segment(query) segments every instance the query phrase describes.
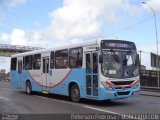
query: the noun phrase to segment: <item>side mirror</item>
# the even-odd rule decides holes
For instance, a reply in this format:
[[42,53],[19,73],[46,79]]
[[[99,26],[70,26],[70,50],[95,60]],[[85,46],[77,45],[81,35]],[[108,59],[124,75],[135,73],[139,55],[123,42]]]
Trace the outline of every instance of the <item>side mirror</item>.
[[99,63],[102,63],[103,61],[103,55],[99,55]]
[[139,55],[139,54],[136,55],[135,66],[140,66]]

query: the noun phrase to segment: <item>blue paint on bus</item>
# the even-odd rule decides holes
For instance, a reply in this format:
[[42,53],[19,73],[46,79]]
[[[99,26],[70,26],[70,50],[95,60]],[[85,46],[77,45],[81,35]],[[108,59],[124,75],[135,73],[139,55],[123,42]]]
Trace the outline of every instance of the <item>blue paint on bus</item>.
[[[105,100],[109,99],[110,100],[115,99],[119,99],[126,98],[132,96],[139,96],[139,94],[134,94],[138,91],[140,91],[140,88],[135,89],[129,88],[110,91],[111,90],[105,90],[107,89],[98,87],[98,93],[100,93],[97,97],[95,96],[87,96],[86,91],[86,75],[85,73],[86,69],[73,69],[66,79],[59,85],[52,88],[48,88],[49,93],[58,94],[62,95],[69,96],[69,84],[72,82],[74,82],[79,86],[80,90],[80,97],[83,98],[87,98],[101,100]],[[28,73],[26,70],[23,70],[21,75],[16,71],[11,71],[11,79],[12,77],[11,83],[15,88],[19,88],[23,90],[21,91],[25,91],[26,89],[26,81],[29,80],[31,82],[32,86],[32,90],[35,91],[41,92],[43,89],[43,87],[37,84]],[[130,92],[126,95],[118,95],[118,93],[122,93],[122,94]],[[20,80],[20,78],[21,78],[23,79]],[[98,86],[100,83],[99,81]],[[21,83],[18,82],[22,81],[21,82]],[[18,77],[19,79],[17,79]]]

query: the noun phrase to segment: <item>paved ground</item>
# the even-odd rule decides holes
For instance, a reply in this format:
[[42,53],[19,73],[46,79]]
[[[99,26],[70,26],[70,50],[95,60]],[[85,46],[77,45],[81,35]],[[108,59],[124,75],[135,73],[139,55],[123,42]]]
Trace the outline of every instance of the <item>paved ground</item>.
[[152,92],[154,91],[142,90],[141,93],[141,95],[147,96],[160,97],[160,91],[156,91]]
[[[15,114],[36,114],[42,118],[46,115],[43,114],[51,115],[56,114],[56,118],[59,117],[66,117],[61,114],[71,114],[69,115],[71,116],[65,116],[71,118],[72,117],[71,115],[78,114],[94,114],[98,113],[105,114],[114,114],[118,115],[131,114],[139,114],[141,113],[146,114],[150,113],[151,114],[159,114],[160,112],[160,97],[153,96],[149,95],[149,96],[146,94],[151,94],[150,92],[144,91],[141,92],[142,95],[140,97],[136,97],[125,99],[110,101],[111,102],[103,101],[101,102],[89,100],[84,100],[83,99],[81,103],[74,103],[69,101],[67,97],[60,96],[54,95],[43,95],[41,94],[27,95],[24,93],[10,87],[10,84],[7,82],[0,82],[0,112],[2,116],[6,116],[6,113]],[[154,94],[156,94],[157,95],[158,94],[154,92]]]

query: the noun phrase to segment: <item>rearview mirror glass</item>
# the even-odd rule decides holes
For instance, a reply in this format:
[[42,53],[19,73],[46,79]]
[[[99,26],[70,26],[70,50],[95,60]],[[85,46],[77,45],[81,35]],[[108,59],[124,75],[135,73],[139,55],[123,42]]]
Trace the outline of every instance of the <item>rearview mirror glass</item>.
[[99,63],[102,63],[103,61],[103,55],[99,55]]

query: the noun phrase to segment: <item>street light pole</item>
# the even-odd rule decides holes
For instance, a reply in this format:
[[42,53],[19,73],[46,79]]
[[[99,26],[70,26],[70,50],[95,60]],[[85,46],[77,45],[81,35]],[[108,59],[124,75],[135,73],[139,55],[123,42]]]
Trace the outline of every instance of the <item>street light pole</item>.
[[155,27],[156,39],[156,43],[157,53],[156,64],[157,78],[157,83],[159,88],[159,64],[158,51],[158,40],[157,27],[156,15],[155,11],[151,6],[151,5],[146,2],[141,2],[144,4],[148,5],[148,6],[151,10],[153,12],[154,18]]

